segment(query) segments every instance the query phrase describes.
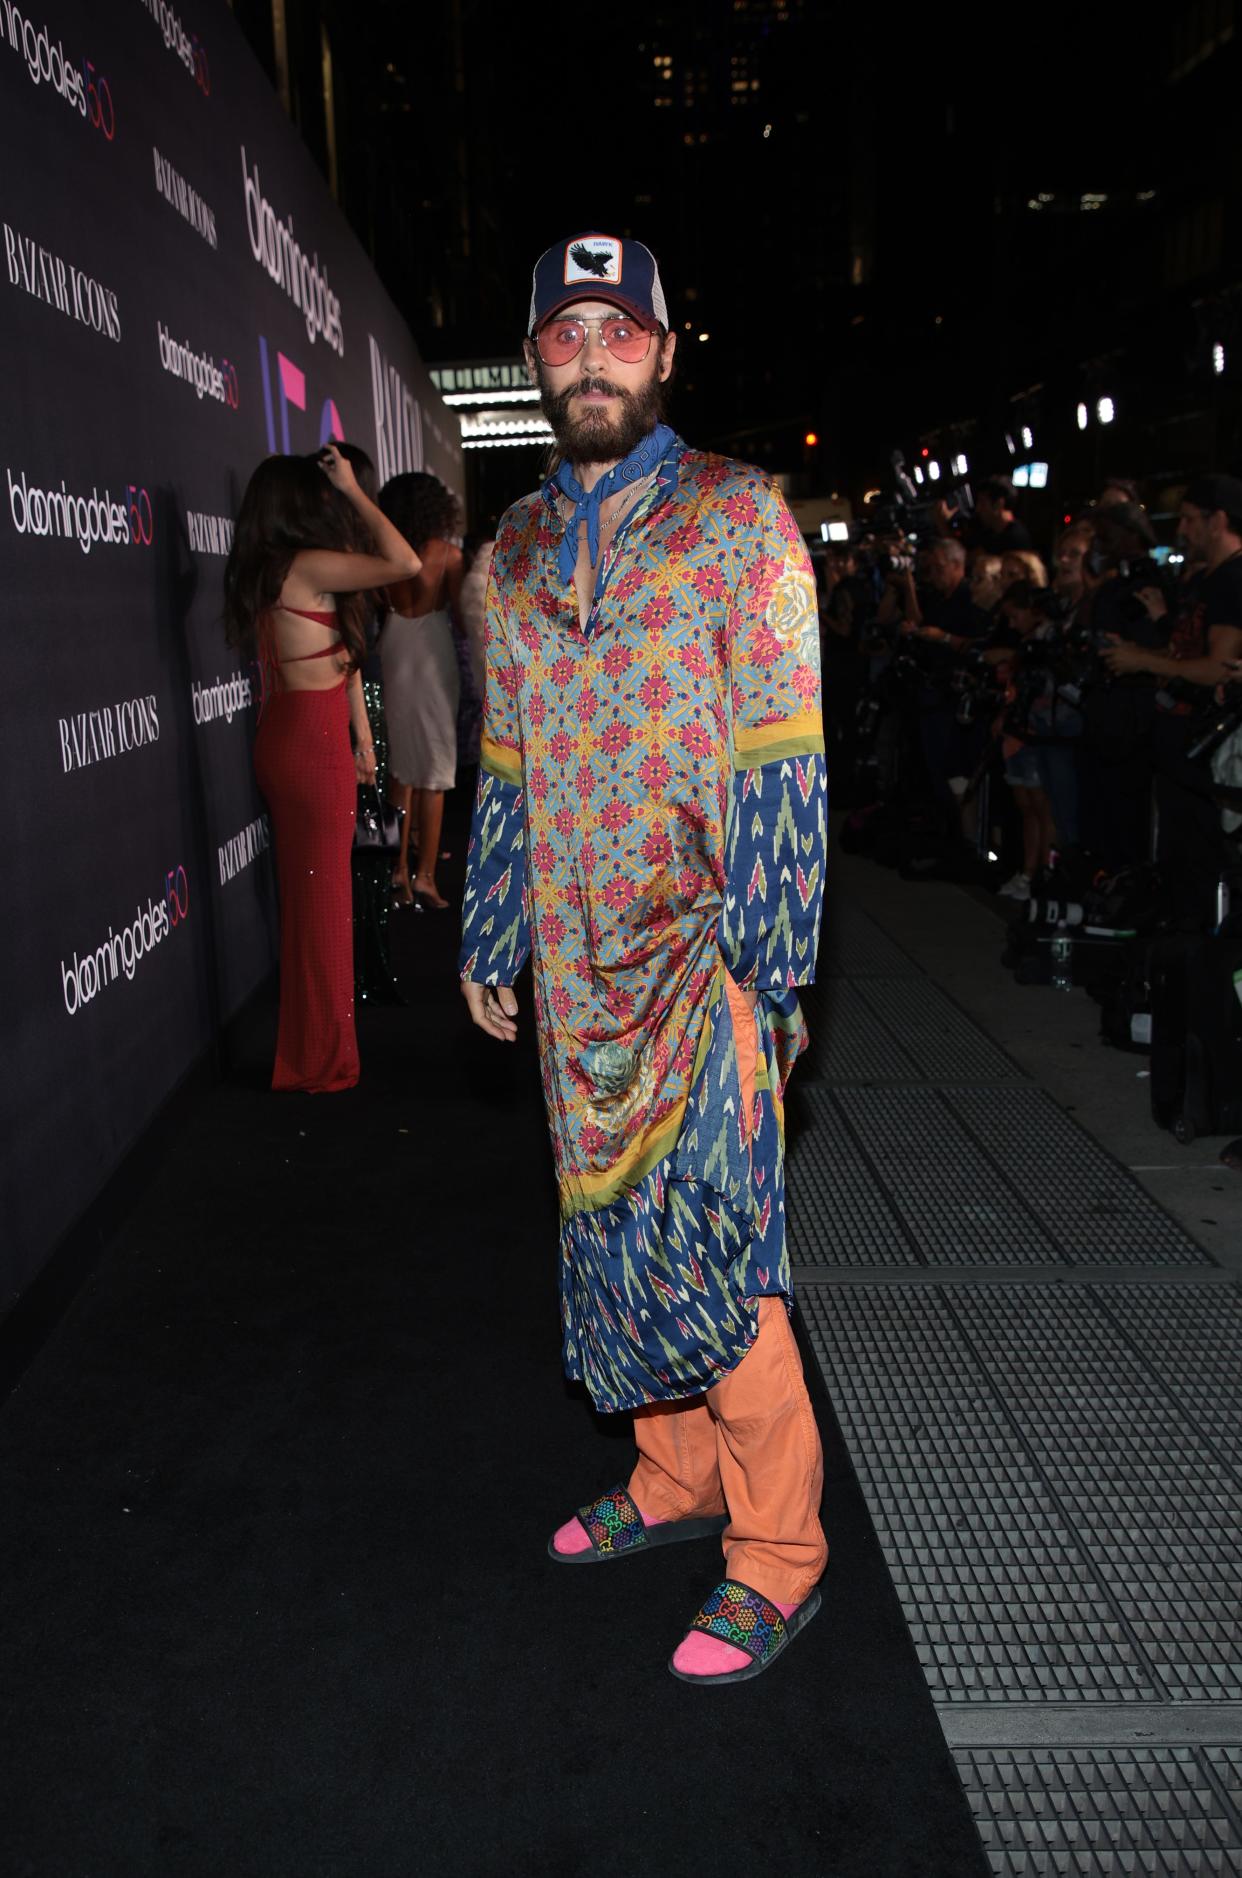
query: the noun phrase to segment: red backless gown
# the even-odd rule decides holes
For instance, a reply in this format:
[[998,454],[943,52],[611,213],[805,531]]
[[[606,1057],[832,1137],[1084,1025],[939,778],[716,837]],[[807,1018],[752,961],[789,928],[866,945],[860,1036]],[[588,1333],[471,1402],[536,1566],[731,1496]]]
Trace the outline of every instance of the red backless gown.
[[[347,680],[327,690],[283,689],[269,621],[262,623],[264,694],[255,744],[255,773],[271,815],[278,880],[281,926],[279,1027],[272,1090],[334,1091],[349,1088],[359,1080],[359,1060],[355,1029],[351,854],[356,815],[356,770],[350,742]],[[335,613],[284,608],[333,628]],[[332,656],[341,650],[339,642],[302,658]]]

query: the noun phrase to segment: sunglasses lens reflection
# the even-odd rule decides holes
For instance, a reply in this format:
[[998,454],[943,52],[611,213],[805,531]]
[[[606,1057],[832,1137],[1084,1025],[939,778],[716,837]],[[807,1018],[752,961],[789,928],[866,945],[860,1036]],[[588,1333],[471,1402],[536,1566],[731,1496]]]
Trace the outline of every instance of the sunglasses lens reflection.
[[[584,320],[553,319],[540,329],[536,341],[538,354],[546,365],[571,364],[586,344],[588,325]],[[601,320],[599,326],[601,341],[610,354],[621,362],[638,364],[648,355],[651,339],[649,331],[632,319],[620,316]]]

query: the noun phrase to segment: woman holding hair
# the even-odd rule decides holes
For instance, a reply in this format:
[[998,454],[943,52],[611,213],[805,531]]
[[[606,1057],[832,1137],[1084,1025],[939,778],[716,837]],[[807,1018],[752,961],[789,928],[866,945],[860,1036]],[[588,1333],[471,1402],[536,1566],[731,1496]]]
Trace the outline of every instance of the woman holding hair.
[[[435,877],[446,792],[454,787],[457,761],[456,734],[460,681],[451,617],[459,610],[464,558],[450,538],[460,530],[460,514],[455,496],[436,476],[414,471],[389,479],[379,494],[384,513],[422,556],[421,571],[388,587],[389,612],[380,641],[389,747],[389,796],[403,813],[401,845],[392,884],[399,903],[443,911],[449,903],[439,894]],[[415,825],[417,829],[417,870],[411,883],[408,855]]]
[[351,1088],[360,1074],[355,1028],[350,863],[358,783],[375,781],[375,754],[360,681],[368,591],[418,574],[419,556],[359,487],[350,464],[330,442],[316,459],[270,456],[253,473],[243,499],[224,576],[226,631],[231,644],[259,661],[263,696],[255,747],[255,772],[272,817],[281,913],[280,1018],[272,1088],[319,1092]]

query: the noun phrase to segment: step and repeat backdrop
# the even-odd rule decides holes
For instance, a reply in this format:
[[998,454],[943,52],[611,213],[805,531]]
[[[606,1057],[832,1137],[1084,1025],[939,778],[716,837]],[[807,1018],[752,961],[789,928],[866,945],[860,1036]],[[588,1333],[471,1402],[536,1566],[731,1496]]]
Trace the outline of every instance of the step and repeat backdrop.
[[274,965],[276,916],[268,826],[250,767],[259,685],[224,643],[220,584],[239,496],[256,461],[272,451],[310,452],[331,434],[361,443],[386,476],[424,466],[461,491],[460,429],[429,381],[408,333],[220,0],[0,1],[0,343],[9,362],[0,433],[0,572],[5,632],[0,873],[7,908],[0,930],[3,1074],[0,1084],[0,1314],[12,1303],[227,1019]]

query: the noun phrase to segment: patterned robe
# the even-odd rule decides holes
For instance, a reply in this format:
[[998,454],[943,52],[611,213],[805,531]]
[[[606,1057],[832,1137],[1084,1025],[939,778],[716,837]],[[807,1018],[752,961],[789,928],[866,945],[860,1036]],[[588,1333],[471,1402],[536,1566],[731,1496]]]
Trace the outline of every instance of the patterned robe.
[[[757,469],[687,448],[679,441],[605,555],[586,631],[580,628],[576,591],[558,573],[563,525],[552,484],[512,506],[499,529],[489,583],[484,728],[463,915],[462,978],[511,985],[530,955],[542,1075],[559,1186],[564,1367],[605,1411],[700,1393],[733,1369],[754,1341],[759,1296],[791,1293],[784,1225],[782,1089],[806,1035],[793,987],[813,981],[823,887],[827,812],[814,580],[804,543],[778,489]],[[742,1114],[737,1052],[724,986],[724,970],[758,995],[758,1077],[750,1131]]]

